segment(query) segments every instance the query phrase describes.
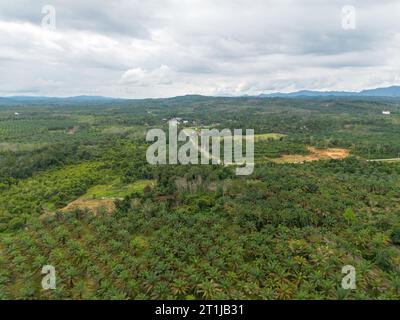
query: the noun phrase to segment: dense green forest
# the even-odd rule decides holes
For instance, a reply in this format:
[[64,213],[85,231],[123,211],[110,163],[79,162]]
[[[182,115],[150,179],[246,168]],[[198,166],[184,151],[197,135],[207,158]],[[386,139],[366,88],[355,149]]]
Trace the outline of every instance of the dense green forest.
[[[317,98],[309,99],[255,98],[209,98],[198,95],[166,99],[93,101],[86,103],[74,103],[65,101],[0,103],[0,299],[400,299],[400,161],[367,161],[373,159],[400,158],[400,101],[393,99]],[[146,132],[152,128],[167,128],[167,120],[175,117],[185,119],[182,127],[228,129],[254,129],[257,136],[255,147],[256,166],[252,176],[236,176],[233,167],[218,165],[149,165],[146,160]],[[43,290],[41,269],[45,264],[56,267],[57,285],[55,290]],[[341,287],[344,265],[355,266],[357,289],[347,291]],[[320,156],[330,150],[346,150],[341,157]],[[383,110],[391,110],[391,115],[382,115]]]

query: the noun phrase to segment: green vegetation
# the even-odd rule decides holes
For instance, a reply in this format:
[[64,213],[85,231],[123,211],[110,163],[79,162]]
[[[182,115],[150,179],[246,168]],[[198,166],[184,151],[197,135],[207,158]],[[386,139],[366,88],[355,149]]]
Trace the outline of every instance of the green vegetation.
[[[77,105],[73,104],[0,106],[0,299],[400,299],[400,162],[367,162],[366,159],[396,158],[400,152],[398,100],[213,98],[188,96],[169,99],[125,101],[102,104]],[[256,134],[256,168],[251,176],[235,176],[233,167],[194,165],[148,165],[145,156],[146,149],[145,132],[151,128],[167,128],[166,119],[180,117],[188,121],[187,127],[205,128],[253,128]],[[286,155],[310,155],[310,148],[347,148],[351,155],[345,159],[315,161],[302,164],[270,162]],[[63,210],[71,201],[105,200],[112,203],[113,212],[98,208],[96,214],[88,209]],[[41,287],[41,267],[48,264],[53,265],[57,273],[57,290],[44,291]],[[342,269],[345,265],[355,266],[357,290],[341,289]],[[391,117],[381,116],[381,110],[392,110]]]
[[255,141],[261,141],[265,140],[269,141],[276,140],[281,140],[287,135],[276,133],[266,133],[264,134],[255,134],[254,137]]
[[116,179],[109,184],[97,185],[88,189],[86,193],[80,199],[90,199],[113,198],[123,198],[132,194],[136,193],[141,194],[147,186],[154,186],[155,181],[149,180],[140,180],[130,184],[125,184],[120,181],[120,179]]

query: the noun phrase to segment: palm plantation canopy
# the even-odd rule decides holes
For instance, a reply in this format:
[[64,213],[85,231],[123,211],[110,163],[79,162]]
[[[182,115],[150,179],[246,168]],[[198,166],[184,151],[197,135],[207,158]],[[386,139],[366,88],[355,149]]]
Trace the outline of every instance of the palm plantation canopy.
[[[192,96],[173,99],[118,101],[106,105],[100,101],[84,104],[59,101],[55,103],[2,105],[0,111],[0,299],[311,299],[399,299],[400,225],[399,211],[400,163],[366,161],[372,159],[397,158],[400,151],[398,102],[394,100],[313,99],[212,98]],[[235,176],[235,167],[219,165],[168,165],[154,166],[147,163],[145,156],[149,143],[144,139],[150,128],[168,128],[166,120],[175,117],[189,120],[183,127],[210,128],[254,128],[256,168],[250,176]],[[53,265],[57,273],[56,290],[41,290],[43,265]],[[341,285],[344,265],[353,265],[357,273],[357,290],[344,290]],[[337,157],[330,157],[329,149],[347,150]],[[390,117],[381,114],[382,109],[393,111]]]

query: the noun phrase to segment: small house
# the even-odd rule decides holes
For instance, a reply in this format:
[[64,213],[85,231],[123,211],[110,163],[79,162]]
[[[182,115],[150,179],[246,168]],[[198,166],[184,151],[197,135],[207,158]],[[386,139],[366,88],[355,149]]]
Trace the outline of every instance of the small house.
[[179,125],[181,122],[182,118],[173,118],[168,121],[171,125]]

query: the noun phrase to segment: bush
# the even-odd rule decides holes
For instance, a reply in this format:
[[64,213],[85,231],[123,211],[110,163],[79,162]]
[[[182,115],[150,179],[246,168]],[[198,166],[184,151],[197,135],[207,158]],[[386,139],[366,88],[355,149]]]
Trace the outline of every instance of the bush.
[[400,226],[396,227],[392,230],[391,235],[391,240],[393,244],[400,245]]
[[10,229],[14,231],[22,229],[25,227],[25,219],[20,217],[16,217],[10,220],[9,225]]
[[355,222],[356,218],[355,214],[351,208],[347,208],[344,213],[343,215],[344,217],[347,221],[347,222],[351,224]]

